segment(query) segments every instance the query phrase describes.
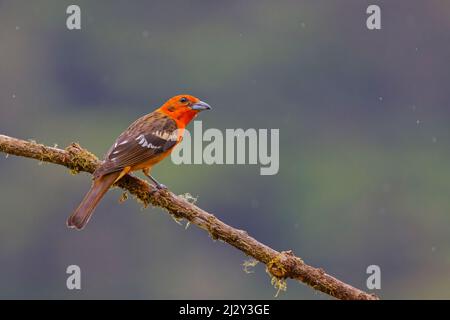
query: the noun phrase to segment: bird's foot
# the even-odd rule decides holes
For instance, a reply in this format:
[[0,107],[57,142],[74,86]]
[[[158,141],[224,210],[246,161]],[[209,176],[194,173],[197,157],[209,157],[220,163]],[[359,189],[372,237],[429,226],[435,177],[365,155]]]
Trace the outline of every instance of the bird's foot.
[[160,183],[156,183],[158,184],[155,184],[155,187],[160,190],[166,190],[168,189],[166,185]]

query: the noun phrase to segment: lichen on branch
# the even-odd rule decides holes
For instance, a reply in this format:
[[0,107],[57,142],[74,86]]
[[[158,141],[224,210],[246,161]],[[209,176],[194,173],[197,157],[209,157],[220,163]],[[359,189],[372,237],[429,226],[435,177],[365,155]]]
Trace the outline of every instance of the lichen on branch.
[[[296,279],[315,289],[338,299],[367,300],[378,300],[377,296],[365,292],[347,284],[329,275],[322,270],[308,265],[290,251],[277,251],[251,237],[246,231],[234,228],[223,222],[212,214],[196,206],[190,197],[176,195],[168,190],[156,188],[145,181],[130,175],[126,175],[115,184],[125,190],[145,206],[151,205],[163,208],[176,219],[186,219],[188,223],[196,225],[210,234],[212,238],[220,240],[238,249],[248,256],[266,265],[266,270],[270,275],[273,283],[278,290],[286,290],[286,279]],[[72,143],[64,150],[39,144],[33,141],[28,141],[0,135],[0,151],[12,155],[30,158],[67,167],[74,173],[83,172],[93,173],[100,162],[96,156],[76,143]]]

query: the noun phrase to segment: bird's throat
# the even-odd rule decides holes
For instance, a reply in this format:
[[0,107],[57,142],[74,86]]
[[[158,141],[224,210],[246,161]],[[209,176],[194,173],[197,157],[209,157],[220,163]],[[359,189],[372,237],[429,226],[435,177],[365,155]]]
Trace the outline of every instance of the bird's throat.
[[186,110],[173,111],[171,112],[164,109],[163,109],[159,111],[163,113],[175,121],[176,121],[178,128],[184,128],[197,116],[198,112],[190,109]]

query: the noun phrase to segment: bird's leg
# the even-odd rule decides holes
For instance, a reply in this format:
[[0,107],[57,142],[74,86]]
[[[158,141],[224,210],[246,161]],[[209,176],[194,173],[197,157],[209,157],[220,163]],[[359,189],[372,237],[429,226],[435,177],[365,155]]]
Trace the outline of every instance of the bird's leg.
[[145,176],[149,178],[152,182],[153,181],[157,189],[167,189],[167,187],[163,184],[160,183],[154,178],[150,175],[150,170],[147,168],[142,170]]

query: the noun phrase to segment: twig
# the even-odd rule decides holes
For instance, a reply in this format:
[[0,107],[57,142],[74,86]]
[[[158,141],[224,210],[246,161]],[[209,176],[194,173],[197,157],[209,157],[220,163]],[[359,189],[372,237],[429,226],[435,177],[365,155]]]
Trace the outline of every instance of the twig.
[[[265,245],[248,235],[245,231],[236,229],[226,224],[211,214],[167,190],[158,190],[146,182],[133,176],[127,175],[117,183],[118,187],[126,190],[146,206],[151,205],[166,209],[172,216],[178,219],[185,219],[208,232],[213,239],[218,239],[231,245],[266,265],[267,271],[272,277],[279,289],[283,288],[284,280],[289,278],[298,280],[317,290],[339,299],[370,300],[378,300],[377,296],[367,293],[349,285],[327,274],[323,270],[308,265],[290,251],[277,251]],[[74,142],[64,150],[6,136],[0,134],[0,151],[13,155],[31,158],[68,167],[75,172],[83,171],[92,173],[100,162],[97,157]]]

